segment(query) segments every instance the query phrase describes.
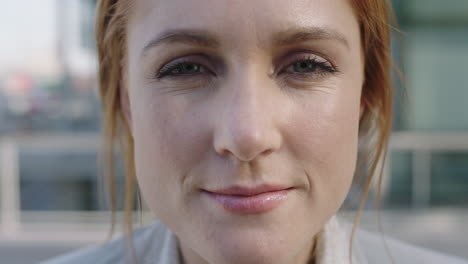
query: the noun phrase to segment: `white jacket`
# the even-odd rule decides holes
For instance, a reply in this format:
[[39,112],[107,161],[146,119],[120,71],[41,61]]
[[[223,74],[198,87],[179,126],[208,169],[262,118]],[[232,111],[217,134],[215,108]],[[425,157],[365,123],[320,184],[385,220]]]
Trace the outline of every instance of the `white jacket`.
[[[362,230],[357,230],[353,245],[352,264],[392,264],[468,264],[468,261],[448,256],[401,242],[390,238],[386,238],[387,249],[382,236]],[[134,230],[134,243],[139,264],[180,264],[177,240],[173,233],[157,220],[154,224]],[[349,240],[352,226],[348,223],[343,222],[335,217],[331,218],[324,228],[317,249],[317,264],[349,264]],[[127,249],[126,239],[120,238],[101,246],[79,250],[42,263],[40,264],[81,264],[85,263],[102,264],[133,264],[131,255]]]

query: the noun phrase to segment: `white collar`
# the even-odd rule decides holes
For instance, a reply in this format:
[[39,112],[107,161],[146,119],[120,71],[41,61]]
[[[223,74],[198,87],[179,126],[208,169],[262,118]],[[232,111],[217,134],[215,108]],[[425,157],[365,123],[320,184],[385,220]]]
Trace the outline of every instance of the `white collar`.
[[[316,264],[339,264],[350,263],[349,252],[349,247],[352,227],[347,223],[343,223],[337,216],[333,216],[326,224],[319,236],[316,254],[317,257]],[[352,264],[368,264],[356,240],[353,241]]]

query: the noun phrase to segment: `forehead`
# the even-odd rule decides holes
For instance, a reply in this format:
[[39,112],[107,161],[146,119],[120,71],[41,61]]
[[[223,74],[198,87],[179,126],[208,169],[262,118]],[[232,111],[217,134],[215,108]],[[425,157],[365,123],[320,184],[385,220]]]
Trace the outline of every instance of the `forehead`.
[[129,20],[130,38],[137,38],[139,43],[142,47],[155,36],[171,29],[182,29],[186,28],[206,30],[218,36],[224,44],[235,46],[241,43],[249,43],[261,45],[271,41],[272,34],[286,31],[292,28],[324,28],[338,33],[344,37],[350,46],[359,46],[359,28],[352,9],[348,0],[254,0],[191,0],[135,0]]

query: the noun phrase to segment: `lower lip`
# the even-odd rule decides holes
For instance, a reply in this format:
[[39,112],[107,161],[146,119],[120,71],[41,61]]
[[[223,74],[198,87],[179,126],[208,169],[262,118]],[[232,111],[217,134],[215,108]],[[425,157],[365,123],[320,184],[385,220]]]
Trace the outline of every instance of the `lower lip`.
[[265,213],[272,210],[280,205],[282,201],[286,199],[290,189],[268,192],[250,196],[230,195],[219,194],[217,193],[205,192],[209,197],[213,199],[221,205],[222,205],[224,209],[233,213],[240,214],[258,214]]

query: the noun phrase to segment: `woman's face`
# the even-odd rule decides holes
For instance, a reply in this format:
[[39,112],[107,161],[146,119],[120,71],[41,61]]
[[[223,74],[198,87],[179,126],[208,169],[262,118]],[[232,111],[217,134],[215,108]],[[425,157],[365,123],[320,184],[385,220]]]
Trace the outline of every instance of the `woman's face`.
[[194,1],[174,0],[167,1],[136,0],[131,11],[128,27],[128,59],[121,86],[128,91],[127,117],[134,137],[136,174],[144,199],[153,213],[178,236],[185,263],[305,263],[311,249],[313,238],[341,205],[350,187],[356,161],[363,67],[358,23],[347,0],[257,0],[253,1],[201,0]]

